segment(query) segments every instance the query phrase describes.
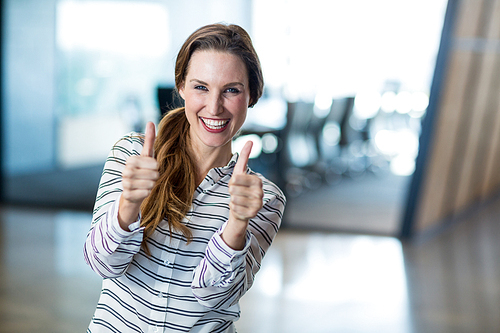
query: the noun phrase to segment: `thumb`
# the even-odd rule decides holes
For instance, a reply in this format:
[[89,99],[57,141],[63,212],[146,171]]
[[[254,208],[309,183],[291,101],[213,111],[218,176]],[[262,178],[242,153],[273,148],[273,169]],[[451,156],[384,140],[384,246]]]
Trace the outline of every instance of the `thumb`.
[[234,168],[233,174],[245,174],[246,172],[248,162],[250,154],[252,149],[253,143],[252,141],[247,141],[240,153],[239,157],[236,164]]
[[155,127],[154,123],[150,122],[148,122],[146,126],[145,137],[143,149],[141,153],[141,156],[149,157],[153,157],[154,151],[153,149],[156,136]]

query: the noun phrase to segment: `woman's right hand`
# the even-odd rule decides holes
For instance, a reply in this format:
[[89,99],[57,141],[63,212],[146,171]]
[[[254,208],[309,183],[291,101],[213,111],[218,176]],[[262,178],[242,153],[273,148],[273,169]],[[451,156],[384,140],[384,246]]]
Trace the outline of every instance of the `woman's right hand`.
[[136,221],[140,211],[140,207],[144,199],[148,197],[159,176],[157,162],[153,156],[153,148],[156,136],[155,131],[155,126],[151,121],[146,125],[145,140],[141,155],[137,156],[130,156],[127,160],[125,168],[122,174],[122,179],[123,191],[120,199],[118,217],[119,222],[122,229],[128,231],[128,226],[132,223]]

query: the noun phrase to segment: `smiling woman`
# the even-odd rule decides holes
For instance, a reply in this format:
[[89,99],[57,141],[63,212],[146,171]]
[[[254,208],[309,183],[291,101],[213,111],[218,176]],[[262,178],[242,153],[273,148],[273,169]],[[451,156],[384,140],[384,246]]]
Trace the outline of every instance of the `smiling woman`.
[[254,105],[262,94],[263,81],[259,61],[248,34],[240,26],[216,24],[200,28],[189,37],[179,52],[176,64],[176,87],[185,102],[185,106],[171,111],[161,120],[157,137],[153,123],[149,123],[144,136],[133,132],[115,145],[106,162],[95,205],[92,225],[85,244],[85,259],[93,270],[104,278],[101,296],[88,332],[166,331],[171,332],[235,332],[233,322],[239,318],[239,300],[252,285],[256,273],[280,226],[286,200],[280,189],[261,175],[250,170],[247,165],[252,147],[251,142],[246,143],[240,155],[231,153],[231,140],[244,123],[248,107]]

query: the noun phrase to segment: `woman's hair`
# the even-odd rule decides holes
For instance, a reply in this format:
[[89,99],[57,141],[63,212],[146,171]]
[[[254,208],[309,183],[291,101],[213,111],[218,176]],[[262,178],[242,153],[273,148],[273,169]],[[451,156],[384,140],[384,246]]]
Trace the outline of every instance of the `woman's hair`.
[[159,178],[156,182],[150,194],[143,202],[141,208],[142,217],[141,226],[145,226],[143,242],[143,247],[148,254],[150,253],[145,242],[152,234],[162,220],[166,217],[171,234],[173,229],[180,231],[191,241],[192,236],[190,231],[181,221],[189,210],[195,189],[195,171],[194,164],[188,152],[189,134],[189,124],[186,119],[184,108],[178,108],[167,113],[160,122],[157,136],[154,145],[154,155],[158,163]]
[[[196,169],[193,161],[189,153],[189,124],[185,114],[185,108],[182,107],[168,112],[160,122],[157,136],[154,146],[154,154],[158,162],[160,176],[150,194],[143,202],[141,208],[142,217],[141,226],[145,227],[143,243],[143,247],[148,255],[150,252],[145,242],[152,234],[162,220],[166,217],[171,235],[173,230],[179,231],[191,242],[192,235],[189,229],[181,222],[190,209],[196,187]],[[194,52],[200,50],[211,50],[229,53],[239,57],[244,63],[248,73],[250,96],[249,107],[255,106],[263,91],[263,75],[258,57],[253,47],[250,36],[244,29],[236,25],[213,24],[202,27],[189,36],[178,53],[175,69],[175,82],[177,91],[184,85],[191,57]]]

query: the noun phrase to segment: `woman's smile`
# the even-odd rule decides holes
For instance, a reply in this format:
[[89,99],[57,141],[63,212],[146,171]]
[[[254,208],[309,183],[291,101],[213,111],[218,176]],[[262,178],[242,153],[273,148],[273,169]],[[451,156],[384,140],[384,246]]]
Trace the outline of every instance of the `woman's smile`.
[[202,117],[199,117],[203,125],[206,130],[212,133],[218,133],[222,132],[228,128],[228,125],[230,121],[229,119],[214,119]]

